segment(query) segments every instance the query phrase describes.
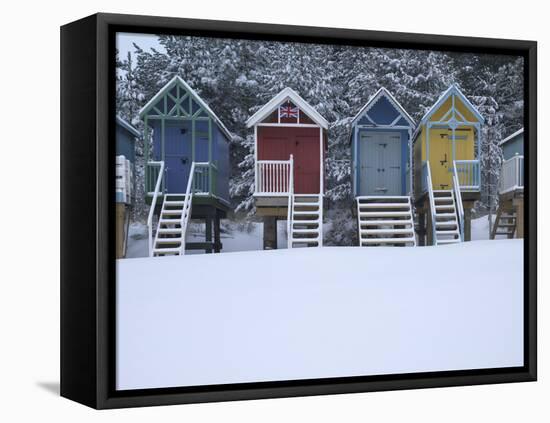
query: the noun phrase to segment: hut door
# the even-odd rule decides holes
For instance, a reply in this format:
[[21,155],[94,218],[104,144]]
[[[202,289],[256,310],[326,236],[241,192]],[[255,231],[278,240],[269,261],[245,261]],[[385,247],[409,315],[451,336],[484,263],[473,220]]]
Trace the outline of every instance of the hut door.
[[179,124],[167,125],[165,129],[165,155],[166,177],[166,189],[168,193],[185,193],[192,160],[191,139],[189,125],[186,123],[177,123]]
[[401,139],[399,133],[388,133],[383,135],[382,142],[379,142],[381,150],[380,154],[381,158],[381,182],[381,186],[384,187],[386,195],[402,195],[401,180],[402,173],[401,164]]
[[382,193],[376,189],[379,185],[379,174],[378,170],[379,168],[378,164],[379,160],[378,154],[379,154],[375,141],[375,136],[373,135],[361,134],[360,155],[360,195],[379,195]]
[[399,133],[370,133],[361,135],[361,148],[360,195],[402,195],[401,178],[401,156],[400,149],[401,143]]
[[432,175],[432,183],[435,190],[446,190],[451,189],[451,174],[450,170],[452,169],[452,142],[449,135],[451,133],[446,129],[432,129],[430,132],[430,141],[429,145],[430,151],[430,167]]
[[294,135],[294,149],[295,153],[294,160],[295,169],[294,188],[296,193],[307,194],[317,194],[320,190],[320,145],[318,131],[313,136],[306,134]]

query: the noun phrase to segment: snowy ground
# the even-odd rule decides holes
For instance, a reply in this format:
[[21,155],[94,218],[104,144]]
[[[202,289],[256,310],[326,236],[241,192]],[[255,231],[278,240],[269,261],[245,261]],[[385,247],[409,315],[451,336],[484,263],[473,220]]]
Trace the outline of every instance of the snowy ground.
[[117,265],[117,384],[119,389],[146,388],[379,374],[518,366],[523,365],[523,253],[521,240],[480,241],[448,246],[417,248],[379,248],[333,247],[144,259],[118,260]]

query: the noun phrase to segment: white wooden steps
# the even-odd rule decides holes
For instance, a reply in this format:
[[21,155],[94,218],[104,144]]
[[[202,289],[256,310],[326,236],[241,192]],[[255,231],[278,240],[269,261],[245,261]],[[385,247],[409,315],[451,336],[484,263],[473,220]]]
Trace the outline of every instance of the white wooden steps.
[[435,212],[434,216],[435,226],[435,236],[434,245],[440,245],[456,243],[461,242],[460,230],[457,212],[456,201],[454,194],[452,190],[433,190]]
[[305,247],[318,247],[322,246],[323,240],[323,199],[321,194],[292,194],[289,216],[290,224],[289,222],[288,248]]
[[494,239],[498,236],[505,236],[510,239],[513,238],[516,230],[517,223],[517,219],[514,208],[504,208],[501,206],[499,206],[493,227],[490,236],[491,239]]
[[356,198],[357,208],[358,224],[359,246],[416,246],[416,238],[414,228],[413,211],[410,196],[360,196]]
[[187,226],[191,213],[192,196],[186,196],[186,194],[166,194],[162,205],[153,246],[153,256],[181,255],[185,254],[185,239]]

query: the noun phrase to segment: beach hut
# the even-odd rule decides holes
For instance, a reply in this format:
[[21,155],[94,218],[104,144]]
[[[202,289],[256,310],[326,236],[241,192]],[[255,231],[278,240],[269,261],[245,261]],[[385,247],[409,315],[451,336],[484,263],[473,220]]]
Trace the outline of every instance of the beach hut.
[[131,208],[134,206],[135,193],[135,181],[134,177],[135,167],[135,141],[141,137],[140,132],[119,116],[116,116],[116,163],[115,174],[116,180],[115,184],[116,218],[116,257],[121,258],[125,257]]
[[[145,181],[146,201],[152,205],[148,216],[150,256],[177,255],[184,254],[186,249],[196,249],[219,252],[222,247],[220,240],[220,219],[225,218],[230,205],[229,200],[229,143],[232,135],[221,121],[201,97],[180,76],[175,76],[148,101],[139,114],[144,123],[144,138],[151,141],[145,143],[146,170]],[[205,242],[186,242],[186,235],[189,219],[197,219],[205,221]],[[158,224],[153,228],[153,215],[158,215]]]
[[503,235],[509,238],[513,238],[515,234],[517,238],[523,238],[524,234],[524,203],[523,199],[524,185],[524,129],[522,128],[503,139],[500,143],[503,155],[503,160],[499,182],[499,204],[495,221],[491,233],[491,239],[495,239],[496,236]]
[[416,123],[390,92],[384,88],[380,88],[360,110],[351,122],[352,190],[354,196],[358,222],[358,233],[359,245],[364,246],[396,245],[405,246],[412,246],[416,245],[411,197],[412,186],[411,139]]
[[419,217],[419,238],[421,242],[435,245],[469,241],[471,237],[471,211],[475,201],[480,198],[481,177],[479,155],[481,144],[481,128],[484,122],[483,117],[456,85],[451,85],[440,97],[422,118],[413,136],[414,185],[416,206]]
[[264,248],[276,248],[276,219],[287,219],[288,247],[311,246],[322,246],[323,201],[324,187],[324,161],[327,150],[327,136],[328,122],[295,91],[287,87],[280,92],[248,119],[247,127],[254,128],[255,156],[255,187],[254,196],[257,215],[264,217]]

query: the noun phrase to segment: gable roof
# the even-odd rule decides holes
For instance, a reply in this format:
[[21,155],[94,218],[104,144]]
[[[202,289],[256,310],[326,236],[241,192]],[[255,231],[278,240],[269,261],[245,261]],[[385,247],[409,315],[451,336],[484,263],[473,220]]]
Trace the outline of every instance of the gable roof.
[[297,93],[291,87],[286,87],[263,106],[247,120],[246,124],[248,128],[253,126],[260,122],[265,118],[284,102],[290,100],[308,115],[313,121],[324,129],[328,129],[328,121],[324,118],[311,106]]
[[387,98],[390,103],[402,116],[413,128],[415,125],[415,121],[406,111],[390,92],[385,88],[381,87],[375,94],[371,96],[367,102],[359,111],[352,120],[352,125],[364,114],[362,113],[368,112],[377,102],[381,97]]
[[158,100],[168,93],[172,88],[178,84],[184,88],[210,116],[230,140],[232,139],[231,133],[203,99],[179,76],[175,75],[166,85],[153,96],[139,112],[140,118],[143,118],[146,113],[156,104]]
[[477,109],[467,98],[458,87],[456,84],[452,84],[449,88],[442,93],[439,98],[431,107],[421,120],[419,126],[427,122],[432,115],[440,108],[447,99],[453,95],[456,95],[480,122],[480,123],[484,123],[484,118]]
[[515,138],[519,135],[523,134],[524,130],[523,126],[522,128],[515,132],[510,135],[501,141],[500,141],[499,145],[502,145]]
[[117,115],[116,118],[116,122],[125,129],[129,132],[136,137],[141,137],[141,133],[124,119]]

